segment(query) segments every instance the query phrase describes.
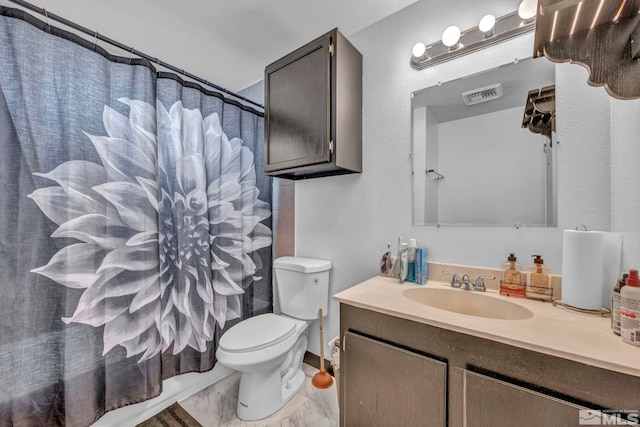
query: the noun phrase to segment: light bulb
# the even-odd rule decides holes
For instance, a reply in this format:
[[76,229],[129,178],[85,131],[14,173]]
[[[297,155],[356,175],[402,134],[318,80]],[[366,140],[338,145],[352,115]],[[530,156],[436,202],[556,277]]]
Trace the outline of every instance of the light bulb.
[[518,15],[524,20],[529,20],[535,17],[537,12],[537,0],[523,0],[520,4],[518,8]]
[[446,46],[451,49],[455,49],[460,39],[461,33],[460,28],[456,26],[450,26],[445,29],[442,35],[442,43]]
[[480,20],[479,25],[479,30],[483,33],[490,33],[493,29],[495,25],[496,20],[495,16],[489,14],[487,15],[486,15]]
[[426,45],[425,47],[424,43],[419,42],[414,45],[412,52],[414,57],[418,58],[423,56],[426,50]]

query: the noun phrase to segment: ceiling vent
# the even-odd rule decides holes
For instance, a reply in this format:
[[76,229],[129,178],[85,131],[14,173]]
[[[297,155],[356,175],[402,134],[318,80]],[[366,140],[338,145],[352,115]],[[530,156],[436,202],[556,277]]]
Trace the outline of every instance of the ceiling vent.
[[468,91],[461,93],[461,94],[466,105],[472,105],[493,100],[498,99],[502,97],[502,86],[500,82],[495,84]]

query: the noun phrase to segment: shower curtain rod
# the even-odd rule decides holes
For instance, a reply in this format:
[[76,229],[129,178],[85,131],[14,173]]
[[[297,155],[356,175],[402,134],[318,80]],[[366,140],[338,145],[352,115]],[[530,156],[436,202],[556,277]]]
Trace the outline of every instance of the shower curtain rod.
[[82,26],[57,15],[47,12],[45,8],[41,8],[23,0],[8,0],[11,2],[44,16],[47,21],[51,19],[85,34],[116,47],[120,49],[159,65],[176,73],[213,88],[243,101],[254,105],[264,110],[264,106],[238,94],[194,75],[174,66],[119,42],[104,36],[95,31],[92,31]]

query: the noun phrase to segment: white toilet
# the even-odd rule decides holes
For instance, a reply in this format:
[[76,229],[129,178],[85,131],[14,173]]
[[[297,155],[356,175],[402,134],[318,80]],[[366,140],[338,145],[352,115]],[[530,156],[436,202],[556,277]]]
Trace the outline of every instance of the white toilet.
[[274,261],[274,284],[282,315],[268,313],[247,319],[230,328],[221,338],[216,353],[217,360],[224,365],[241,372],[237,411],[239,418],[243,420],[256,420],[269,416],[277,411],[302,388],[305,378],[302,368],[302,360],[307,347],[308,337],[307,326],[317,318],[319,308],[326,315],[328,302],[330,261],[296,257],[281,257]]

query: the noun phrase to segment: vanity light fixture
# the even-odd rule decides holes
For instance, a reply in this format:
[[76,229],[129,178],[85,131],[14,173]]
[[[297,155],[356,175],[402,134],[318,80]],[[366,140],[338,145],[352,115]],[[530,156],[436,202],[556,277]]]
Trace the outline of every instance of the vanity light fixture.
[[537,11],[537,0],[523,0],[520,4],[518,8],[518,13],[519,17],[525,21],[529,21],[534,19],[536,15]]
[[461,32],[457,26],[449,26],[442,34],[442,40],[428,45],[421,43],[416,44],[410,62],[412,68],[420,70],[446,62],[494,45],[532,31],[535,29],[535,22],[537,6],[537,0],[523,0],[518,10],[497,18],[491,15],[484,16],[478,26]]
[[442,44],[448,48],[450,52],[451,51],[455,50],[461,47],[459,42],[461,35],[461,31],[459,27],[455,26],[448,26],[444,31],[442,35]]
[[424,45],[425,44],[420,42],[415,44],[412,51],[413,55],[413,56],[418,58],[423,56],[424,55],[425,55],[426,50],[426,46]]
[[479,30],[483,33],[484,37],[490,37],[494,35],[494,31],[493,31],[495,27],[496,19],[494,15],[488,14],[483,17],[480,21],[478,26]]

